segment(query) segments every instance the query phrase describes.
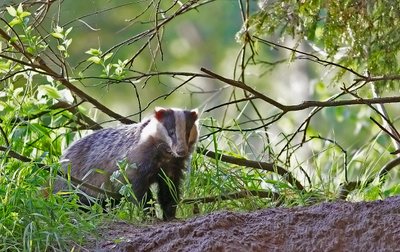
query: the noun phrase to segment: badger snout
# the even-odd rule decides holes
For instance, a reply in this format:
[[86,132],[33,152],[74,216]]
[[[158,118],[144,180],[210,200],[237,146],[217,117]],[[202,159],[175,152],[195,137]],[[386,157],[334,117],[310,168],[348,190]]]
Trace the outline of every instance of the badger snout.
[[175,150],[175,153],[178,158],[179,157],[184,157],[188,155],[188,151],[189,152],[187,147],[185,146],[181,146],[179,147]]

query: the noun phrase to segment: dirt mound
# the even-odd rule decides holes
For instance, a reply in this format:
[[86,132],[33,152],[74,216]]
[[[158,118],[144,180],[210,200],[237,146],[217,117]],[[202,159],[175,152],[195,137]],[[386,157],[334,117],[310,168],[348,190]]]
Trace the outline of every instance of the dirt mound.
[[394,197],[381,201],[352,203],[346,202],[325,203],[309,207],[283,208],[266,209],[249,213],[219,212],[183,221],[158,224],[146,227],[139,227],[123,223],[113,223],[101,230],[103,236],[92,249],[98,251],[400,251],[400,197]]

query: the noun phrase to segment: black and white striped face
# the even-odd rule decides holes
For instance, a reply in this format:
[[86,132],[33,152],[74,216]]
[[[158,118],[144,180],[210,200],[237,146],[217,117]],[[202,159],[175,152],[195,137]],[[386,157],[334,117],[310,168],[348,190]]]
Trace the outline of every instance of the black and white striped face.
[[194,146],[198,139],[198,110],[185,110],[177,109],[161,108],[157,107],[155,110],[154,116],[159,124],[157,128],[157,137],[161,138],[169,147],[169,151],[173,156],[178,157],[186,157],[190,155],[194,150]]

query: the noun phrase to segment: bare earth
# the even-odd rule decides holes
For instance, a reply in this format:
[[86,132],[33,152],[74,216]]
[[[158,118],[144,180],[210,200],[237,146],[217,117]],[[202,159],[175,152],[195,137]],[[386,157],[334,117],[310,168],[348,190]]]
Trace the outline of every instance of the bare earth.
[[120,222],[111,224],[99,230],[103,237],[91,245],[90,251],[250,251],[400,251],[400,196],[381,201],[352,203],[342,201],[333,203],[325,203],[309,207],[283,208],[266,209],[248,213],[218,212],[188,220],[157,224],[145,227],[139,227]]

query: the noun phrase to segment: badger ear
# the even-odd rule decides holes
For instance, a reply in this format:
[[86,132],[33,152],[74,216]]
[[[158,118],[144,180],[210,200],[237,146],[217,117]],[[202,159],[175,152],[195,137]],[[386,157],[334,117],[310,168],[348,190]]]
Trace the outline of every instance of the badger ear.
[[166,111],[166,109],[161,107],[156,107],[155,110],[154,114],[156,119],[159,121],[162,121],[163,117],[164,118]]
[[196,109],[198,108],[194,109],[190,111],[190,115],[191,115],[194,121],[196,121],[198,118],[198,109]]

